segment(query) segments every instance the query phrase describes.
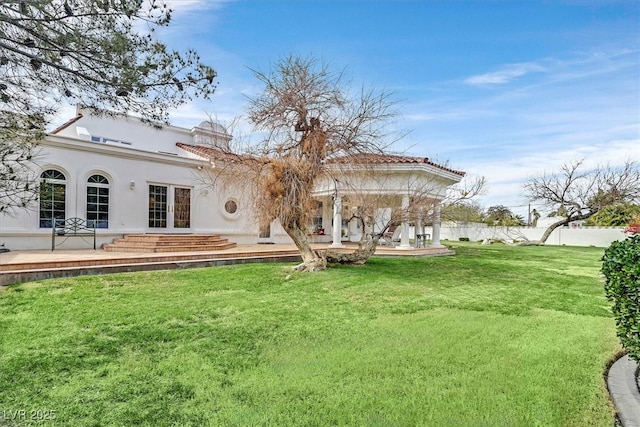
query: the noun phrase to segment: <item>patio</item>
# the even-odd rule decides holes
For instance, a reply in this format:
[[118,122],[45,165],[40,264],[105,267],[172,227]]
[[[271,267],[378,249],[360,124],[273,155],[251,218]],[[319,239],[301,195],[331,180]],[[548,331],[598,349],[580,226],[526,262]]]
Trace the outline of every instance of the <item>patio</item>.
[[[175,252],[163,253],[107,252],[101,249],[93,250],[61,250],[51,251],[47,250],[13,251],[0,253],[0,287],[32,280],[38,280],[57,277],[68,277],[123,272],[204,267],[245,263],[268,262],[296,262],[301,259],[294,244],[254,244],[252,245],[239,245],[233,248],[208,252]],[[376,248],[375,256],[403,257],[452,255],[454,252],[445,247],[435,248],[417,248],[403,249],[385,246]],[[346,252],[355,248],[355,244],[346,244],[344,248],[332,248],[332,250]],[[328,244],[313,244],[314,249],[326,249]]]

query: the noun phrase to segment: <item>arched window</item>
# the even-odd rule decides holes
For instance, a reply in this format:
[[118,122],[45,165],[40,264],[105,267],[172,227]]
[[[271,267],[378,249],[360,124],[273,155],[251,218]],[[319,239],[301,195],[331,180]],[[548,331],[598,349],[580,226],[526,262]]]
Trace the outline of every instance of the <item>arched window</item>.
[[66,217],[66,176],[61,172],[56,170],[50,169],[43,172],[40,177],[39,208],[39,226],[42,228],[51,228],[55,225],[61,225],[64,221]]
[[96,174],[89,177],[87,181],[86,217],[87,223],[89,227],[95,226],[97,228],[108,228],[109,224],[109,180],[104,176]]

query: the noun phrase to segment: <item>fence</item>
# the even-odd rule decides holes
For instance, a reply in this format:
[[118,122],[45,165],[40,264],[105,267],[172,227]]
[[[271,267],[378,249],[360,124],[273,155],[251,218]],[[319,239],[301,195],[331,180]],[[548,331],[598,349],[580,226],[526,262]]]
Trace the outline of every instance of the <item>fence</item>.
[[[545,227],[495,227],[474,223],[454,226],[443,225],[441,229],[441,239],[454,240],[461,238],[467,238],[471,241],[481,241],[485,239],[524,240],[539,240],[546,229]],[[625,227],[582,227],[578,228],[568,227],[557,227],[546,241],[547,245],[587,246],[608,247],[613,241],[622,240],[626,237],[623,231]]]

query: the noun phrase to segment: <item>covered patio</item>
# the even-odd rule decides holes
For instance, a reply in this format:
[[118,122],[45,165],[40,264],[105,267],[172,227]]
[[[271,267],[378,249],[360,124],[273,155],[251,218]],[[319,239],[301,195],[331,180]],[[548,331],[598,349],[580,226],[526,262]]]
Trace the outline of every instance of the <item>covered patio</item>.
[[[450,186],[460,182],[465,174],[434,163],[427,158],[392,155],[362,155],[335,159],[328,165],[326,174],[318,180],[314,196],[317,200],[316,210],[312,214],[310,233],[312,241],[328,242],[331,248],[343,248],[347,242],[353,243],[379,235],[397,227],[398,245],[393,238],[387,241],[394,250],[413,250],[421,247],[440,248],[441,204]],[[430,226],[430,233],[426,233],[425,226]]]

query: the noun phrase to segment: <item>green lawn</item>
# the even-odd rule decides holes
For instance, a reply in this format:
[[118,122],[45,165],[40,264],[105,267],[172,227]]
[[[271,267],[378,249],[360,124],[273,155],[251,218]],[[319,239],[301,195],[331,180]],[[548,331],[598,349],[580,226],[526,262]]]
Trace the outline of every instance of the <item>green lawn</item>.
[[[339,267],[316,273],[292,274],[289,265],[267,264],[59,279],[23,284],[0,292],[0,417],[13,415],[17,425],[28,425],[32,411],[55,411],[55,420],[36,425],[112,425],[229,425],[320,426],[324,425],[387,426],[612,426],[614,420],[603,377],[607,362],[620,350],[599,271],[602,248],[482,246],[455,242],[456,256],[412,259],[375,258],[362,267]],[[27,421],[14,415],[25,409]]]

